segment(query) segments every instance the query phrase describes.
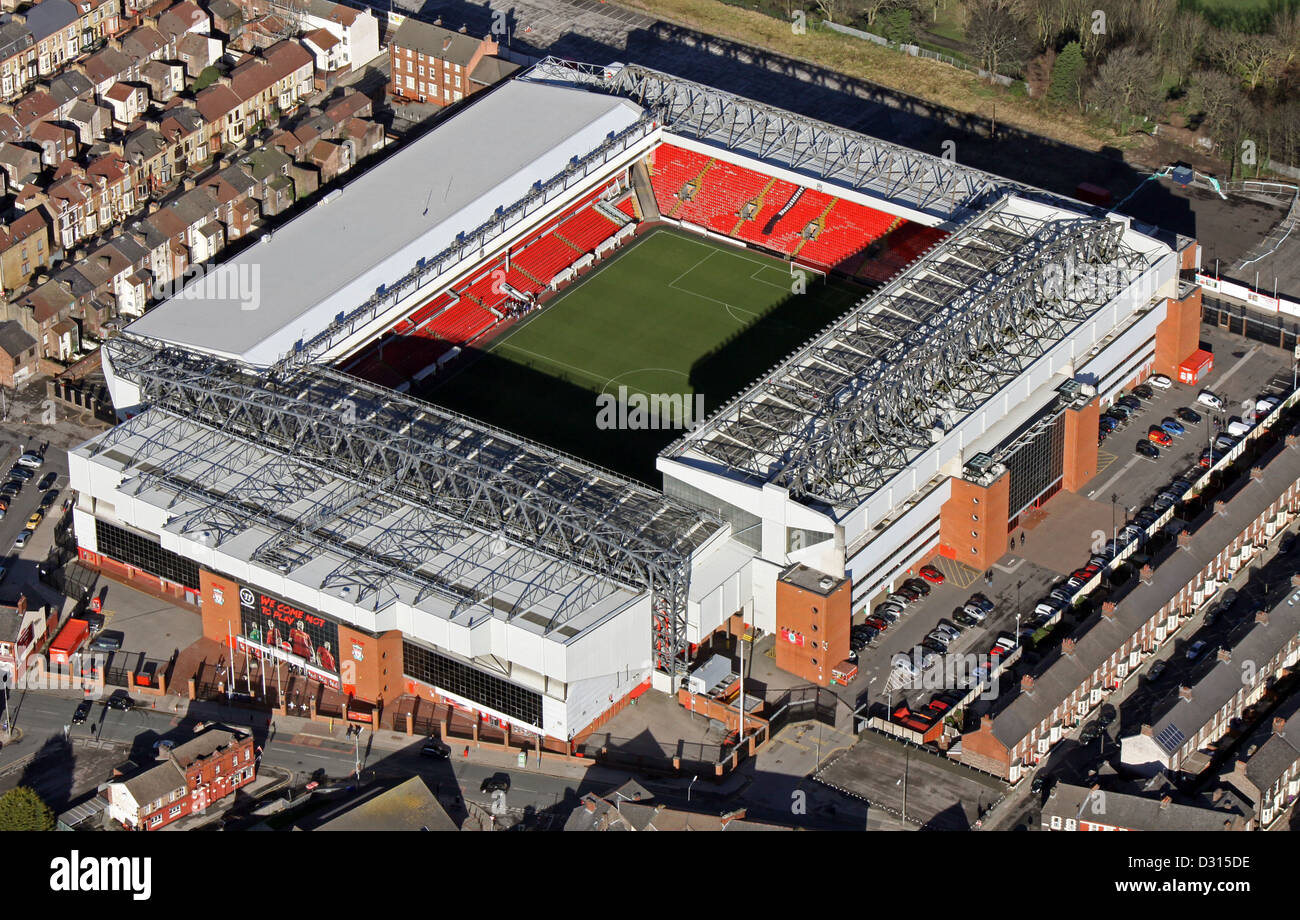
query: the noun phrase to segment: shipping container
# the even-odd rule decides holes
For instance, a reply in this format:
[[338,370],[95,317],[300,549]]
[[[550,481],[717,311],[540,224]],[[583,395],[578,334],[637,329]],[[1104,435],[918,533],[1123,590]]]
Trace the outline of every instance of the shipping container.
[[1202,349],[1198,349],[1180,364],[1178,371],[1178,379],[1180,383],[1193,384],[1199,384],[1214,367],[1213,353]]
[[89,635],[89,625],[87,621],[81,619],[73,618],[67,621],[50,646],[49,657],[52,664],[68,664],[71,656],[78,651]]
[[1087,182],[1083,182],[1076,185],[1075,196],[1080,201],[1100,206],[1109,206],[1112,201],[1112,195],[1106,188]]

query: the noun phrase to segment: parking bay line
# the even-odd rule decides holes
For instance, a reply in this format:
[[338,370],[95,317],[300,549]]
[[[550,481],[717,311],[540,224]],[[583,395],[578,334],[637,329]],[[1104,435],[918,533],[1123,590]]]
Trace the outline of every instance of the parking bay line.
[[1107,480],[1104,484],[1089,492],[1089,498],[1099,492],[1104,492],[1115,481],[1130,469],[1138,461],[1138,456],[1134,455],[1129,461]]

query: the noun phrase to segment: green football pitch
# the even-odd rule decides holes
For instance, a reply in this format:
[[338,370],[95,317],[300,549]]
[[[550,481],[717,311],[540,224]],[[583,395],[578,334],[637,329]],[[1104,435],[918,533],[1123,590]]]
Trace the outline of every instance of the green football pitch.
[[695,393],[703,395],[706,412],[714,410],[844,312],[868,292],[862,287],[809,274],[800,293],[787,262],[673,230],[660,229],[642,237],[548,304],[485,345],[444,380],[430,379],[423,395],[435,402],[646,481],[656,481],[654,455],[683,432],[667,430],[603,430],[597,425],[598,394],[676,394],[693,406]]

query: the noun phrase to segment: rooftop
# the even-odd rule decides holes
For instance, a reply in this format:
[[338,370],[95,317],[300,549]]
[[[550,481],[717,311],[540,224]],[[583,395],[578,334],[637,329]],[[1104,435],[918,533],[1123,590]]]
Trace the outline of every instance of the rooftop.
[[271,365],[294,349],[294,343],[324,329],[338,314],[358,306],[414,268],[418,259],[435,255],[527,193],[539,178],[560,174],[571,159],[597,146],[609,134],[635,123],[641,109],[628,101],[581,91],[515,81],[477,98],[474,104],[342,188],[225,264],[235,272],[256,262],[260,274],[261,308],[244,311],[238,301],[182,296],[160,305],[127,328],[134,333],[262,366]]

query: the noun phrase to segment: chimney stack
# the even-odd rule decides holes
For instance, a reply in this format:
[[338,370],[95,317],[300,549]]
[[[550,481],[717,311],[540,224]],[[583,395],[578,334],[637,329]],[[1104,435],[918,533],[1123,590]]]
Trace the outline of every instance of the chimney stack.
[[1190,702],[1192,701],[1192,688],[1185,685],[1180,685],[1179,690],[1179,695],[1180,699]]

